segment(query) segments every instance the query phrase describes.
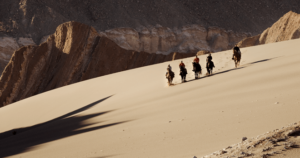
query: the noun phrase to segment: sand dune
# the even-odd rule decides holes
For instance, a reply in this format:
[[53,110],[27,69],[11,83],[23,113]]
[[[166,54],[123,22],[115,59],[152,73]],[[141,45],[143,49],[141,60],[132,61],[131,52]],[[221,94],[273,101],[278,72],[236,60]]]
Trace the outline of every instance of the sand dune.
[[[242,66],[234,70],[234,64],[231,59],[232,51],[227,51],[213,54],[213,60],[216,66],[213,76],[193,80],[192,66],[191,62],[194,58],[187,58],[183,60],[186,64],[189,71],[187,83],[179,84],[178,65],[180,60],[134,69],[81,82],[40,94],[12,104],[0,109],[0,157],[11,157],[50,158],[65,157],[80,158],[84,157],[95,158],[111,157],[116,158],[130,158],[134,157],[153,158],[180,158],[206,155],[241,141],[242,137],[250,138],[295,122],[300,120],[299,110],[300,106],[299,94],[300,90],[300,68],[299,40],[287,41],[242,49]],[[172,65],[176,73],[175,82],[177,86],[168,87],[164,75],[168,64]],[[200,61],[203,68],[206,56],[201,56]],[[17,131],[17,135],[12,135],[13,131]]]

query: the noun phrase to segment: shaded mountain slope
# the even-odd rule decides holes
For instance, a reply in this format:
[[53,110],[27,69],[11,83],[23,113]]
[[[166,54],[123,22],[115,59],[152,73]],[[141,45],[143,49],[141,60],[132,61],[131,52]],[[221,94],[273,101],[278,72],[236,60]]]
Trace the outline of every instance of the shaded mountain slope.
[[[44,42],[47,36],[54,33],[57,26],[65,22],[72,21],[77,21],[93,27],[100,32],[123,48],[138,51],[145,51],[151,53],[162,53],[167,54],[171,52],[195,52],[199,50],[205,50],[216,52],[231,49],[233,45],[245,38],[258,34],[270,26],[284,14],[291,10],[296,12],[300,12],[298,0],[289,0],[285,1],[275,0],[267,0],[263,1],[255,0],[232,0],[228,1],[216,0],[212,1],[196,0],[168,0],[156,1],[146,0],[142,1],[136,0],[129,1],[129,0],[120,1],[114,0],[91,0],[87,1],[75,0],[67,0],[63,1],[51,0],[0,0],[0,37],[5,38],[10,38],[10,41],[18,41],[19,38],[27,38],[31,44],[39,44]],[[13,52],[0,44],[0,73],[4,68]],[[13,44],[8,47],[15,47]]]
[[114,0],[91,0],[87,1],[75,0],[67,0],[63,1],[51,0],[0,0],[0,30],[2,34],[6,34],[15,37],[32,37],[37,44],[41,38],[46,35],[52,34],[57,26],[68,21],[77,21],[92,26],[98,30],[104,31],[109,29],[122,27],[137,28],[141,26],[155,26],[158,24],[162,26],[171,28],[184,26],[192,24],[199,24],[206,27],[215,26],[228,30],[232,30],[236,32],[249,32],[254,35],[261,32],[271,25],[284,14],[289,11],[300,12],[300,3],[296,0],[288,0],[284,1],[278,0],[231,0],[227,1],[221,0],[208,1],[202,0],[164,0],[160,1],[144,0],[126,0],[122,1]]

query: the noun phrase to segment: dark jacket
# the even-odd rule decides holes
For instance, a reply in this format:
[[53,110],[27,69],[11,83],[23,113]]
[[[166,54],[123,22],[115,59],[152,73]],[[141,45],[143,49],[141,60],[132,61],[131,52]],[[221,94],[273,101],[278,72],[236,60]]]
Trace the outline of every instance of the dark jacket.
[[234,49],[237,53],[238,52],[240,51],[239,47],[235,46],[237,47],[234,47]]
[[207,59],[207,61],[212,61],[212,56],[208,56]]

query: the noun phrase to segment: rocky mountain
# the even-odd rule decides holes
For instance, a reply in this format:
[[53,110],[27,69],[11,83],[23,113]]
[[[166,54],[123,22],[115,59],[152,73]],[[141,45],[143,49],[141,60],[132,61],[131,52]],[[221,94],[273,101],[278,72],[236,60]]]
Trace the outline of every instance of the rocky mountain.
[[125,28],[119,28],[103,31],[105,32],[100,32],[100,34],[114,41],[120,46],[125,49],[133,50],[138,51],[145,51],[151,53],[164,54],[168,54],[172,52],[178,52],[182,53],[193,52],[197,52],[200,50],[205,50],[215,52],[231,49],[234,45],[243,39],[250,36],[252,34],[242,33],[238,33],[231,31],[225,30],[218,27],[210,27],[206,28],[200,25],[191,25],[180,28],[172,29],[165,27],[160,26],[152,27],[147,28],[145,27],[139,29]]
[[120,47],[115,43],[106,37],[100,36],[94,28],[87,25],[76,22],[68,22],[58,26],[55,33],[48,38],[47,41],[38,46],[34,45],[25,46],[18,49],[13,55],[1,76],[0,81],[0,107],[28,97],[63,86],[93,78],[121,71],[149,65],[177,59],[189,57],[196,55],[193,53],[171,53],[168,55],[156,54],[152,54],[144,52],[138,52],[130,50],[126,50]]
[[23,46],[31,45],[35,45],[34,41],[30,38],[20,38],[4,37],[0,37],[0,72],[1,74],[3,70],[10,60],[13,53],[16,50]]
[[[196,0],[171,0],[153,1],[127,0],[121,1],[113,0],[109,1],[97,0],[82,1],[78,0],[9,0],[0,0],[0,73],[6,68],[1,78],[1,101],[3,105],[55,88],[90,78],[124,70],[170,60],[175,54],[175,58],[188,57],[201,50],[215,52],[230,49],[239,41],[243,40],[240,46],[260,44],[291,38],[298,38],[297,27],[291,27],[297,25],[297,20],[288,20],[297,17],[291,12],[276,26],[268,29],[261,35],[256,35],[270,26],[285,13],[291,10],[300,12],[299,3],[295,0],[280,1],[276,0],[267,0],[263,1],[255,0],[231,0],[227,1],[217,0],[212,1]],[[115,68],[102,69],[90,76],[83,77],[88,66],[86,65],[77,69],[75,64],[76,70],[72,68],[76,73],[81,74],[73,79],[71,73],[70,81],[65,78],[52,80],[59,77],[55,75],[59,70],[47,68],[39,73],[49,72],[46,74],[38,74],[46,77],[45,81],[32,81],[42,85],[21,95],[15,87],[19,87],[25,78],[32,75],[30,73],[25,75],[17,77],[13,72],[19,68],[27,72],[28,67],[16,66],[20,61],[23,65],[37,65],[25,54],[40,54],[35,56],[40,65],[48,59],[43,67],[51,67],[47,64],[57,65],[57,61],[51,58],[58,58],[61,62],[69,60],[72,55],[65,56],[64,49],[76,47],[74,43],[64,46],[56,46],[57,43],[65,43],[58,40],[58,34],[64,34],[55,28],[67,28],[72,31],[75,23],[71,22],[69,27],[62,23],[75,20],[96,28],[91,30],[100,41],[110,41],[115,49],[120,49],[119,56],[125,64]],[[77,54],[71,63],[77,61],[82,65],[83,56],[89,56],[84,58],[85,65],[92,61],[91,54],[81,55],[83,51],[77,50]],[[284,32],[286,28],[291,31],[279,38],[278,32]],[[62,35],[74,39],[82,35]],[[280,25],[287,21],[288,27]],[[43,49],[48,50],[42,53],[36,53]],[[172,52],[189,53],[184,55]],[[15,83],[7,82],[13,78]],[[139,63],[132,58],[139,58]],[[86,41],[77,40],[82,43],[88,43]],[[68,74],[71,69],[66,72],[61,74]],[[287,37],[294,31],[293,36]],[[51,55],[45,54],[49,50]],[[52,79],[48,81],[48,74]],[[105,59],[105,55],[100,58]],[[26,90],[23,85],[22,90]]]
[[123,48],[138,51],[145,51],[151,53],[167,54],[171,52],[195,52],[199,50],[206,50],[214,52],[230,49],[235,44],[243,39],[260,33],[272,24],[284,14],[291,10],[300,12],[299,4],[297,0],[288,0],[284,1],[276,0],[230,0],[226,1],[220,0],[207,1],[201,0],[163,0],[159,1],[147,0],[122,0],[124,1],[112,0],[108,1],[102,0],[91,0],[87,1],[73,0],[0,0],[0,38],[7,38],[0,41],[0,74],[4,68],[15,49],[20,48],[19,39],[28,39],[27,44],[39,44],[44,42],[48,36],[54,33],[57,26],[65,22],[72,21],[77,21],[86,24],[95,28],[100,34],[109,38]]
[[108,0],[87,0],[89,1],[76,0],[0,0],[0,31],[2,35],[4,34],[13,37],[21,37],[32,38],[37,45],[43,36],[52,34],[58,25],[68,21],[77,21],[92,26],[97,30],[103,31],[115,28],[123,27],[136,29],[142,26],[146,27],[159,25],[170,28],[180,28],[187,25],[197,24],[205,27],[214,26],[227,30],[231,30],[235,32],[249,32],[254,35],[260,33],[275,22],[284,14],[291,10],[295,12],[300,12],[300,5],[298,0],[263,0],[209,0],[162,0],[158,1],[150,0]]
[[237,44],[241,47],[246,47],[258,45],[263,44],[273,43],[283,41],[300,38],[300,14],[290,11],[281,18],[274,24],[270,27],[266,29],[263,33],[252,37],[246,38],[241,41]]
[[[250,37],[250,34],[242,33],[236,33],[232,31],[227,31],[223,29],[216,27],[210,27],[206,29],[205,27],[198,25],[192,25],[177,29],[172,29],[160,26],[153,27],[149,28],[143,27],[145,28],[137,30],[130,28],[118,28],[104,31],[99,34],[112,40],[116,43],[121,47],[128,50],[132,50],[140,52],[146,52],[150,53],[163,54],[167,55],[173,52],[186,53],[195,53],[201,50],[207,51],[214,52],[230,49],[238,42],[247,37]],[[8,63],[14,51],[22,46],[31,45],[36,45],[34,41],[30,38],[26,38],[0,37],[0,74]],[[49,36],[45,36],[41,39],[41,43],[45,42]]]

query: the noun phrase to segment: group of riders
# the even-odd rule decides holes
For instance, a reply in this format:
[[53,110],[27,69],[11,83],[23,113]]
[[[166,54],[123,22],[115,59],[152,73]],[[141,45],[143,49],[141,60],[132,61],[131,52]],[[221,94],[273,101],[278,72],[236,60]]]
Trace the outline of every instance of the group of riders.
[[[196,56],[192,63],[193,65],[193,70],[195,74],[195,79],[198,79],[202,73],[202,69],[200,64],[199,63],[200,60],[197,55]],[[208,54],[206,61],[207,76],[212,75],[213,69],[215,66],[212,60],[213,59],[211,55],[211,53]],[[235,67],[239,66],[240,61],[241,57],[241,53],[239,48],[236,44],[235,47],[233,49],[233,54],[232,61],[233,59],[235,63]],[[179,65],[180,70],[180,74],[182,82],[186,82],[187,68],[186,70],[185,65],[182,60],[181,63]],[[172,72],[172,67],[169,65],[168,64],[167,70],[166,77],[168,80],[169,85],[171,85],[174,77],[175,75],[173,71]]]

